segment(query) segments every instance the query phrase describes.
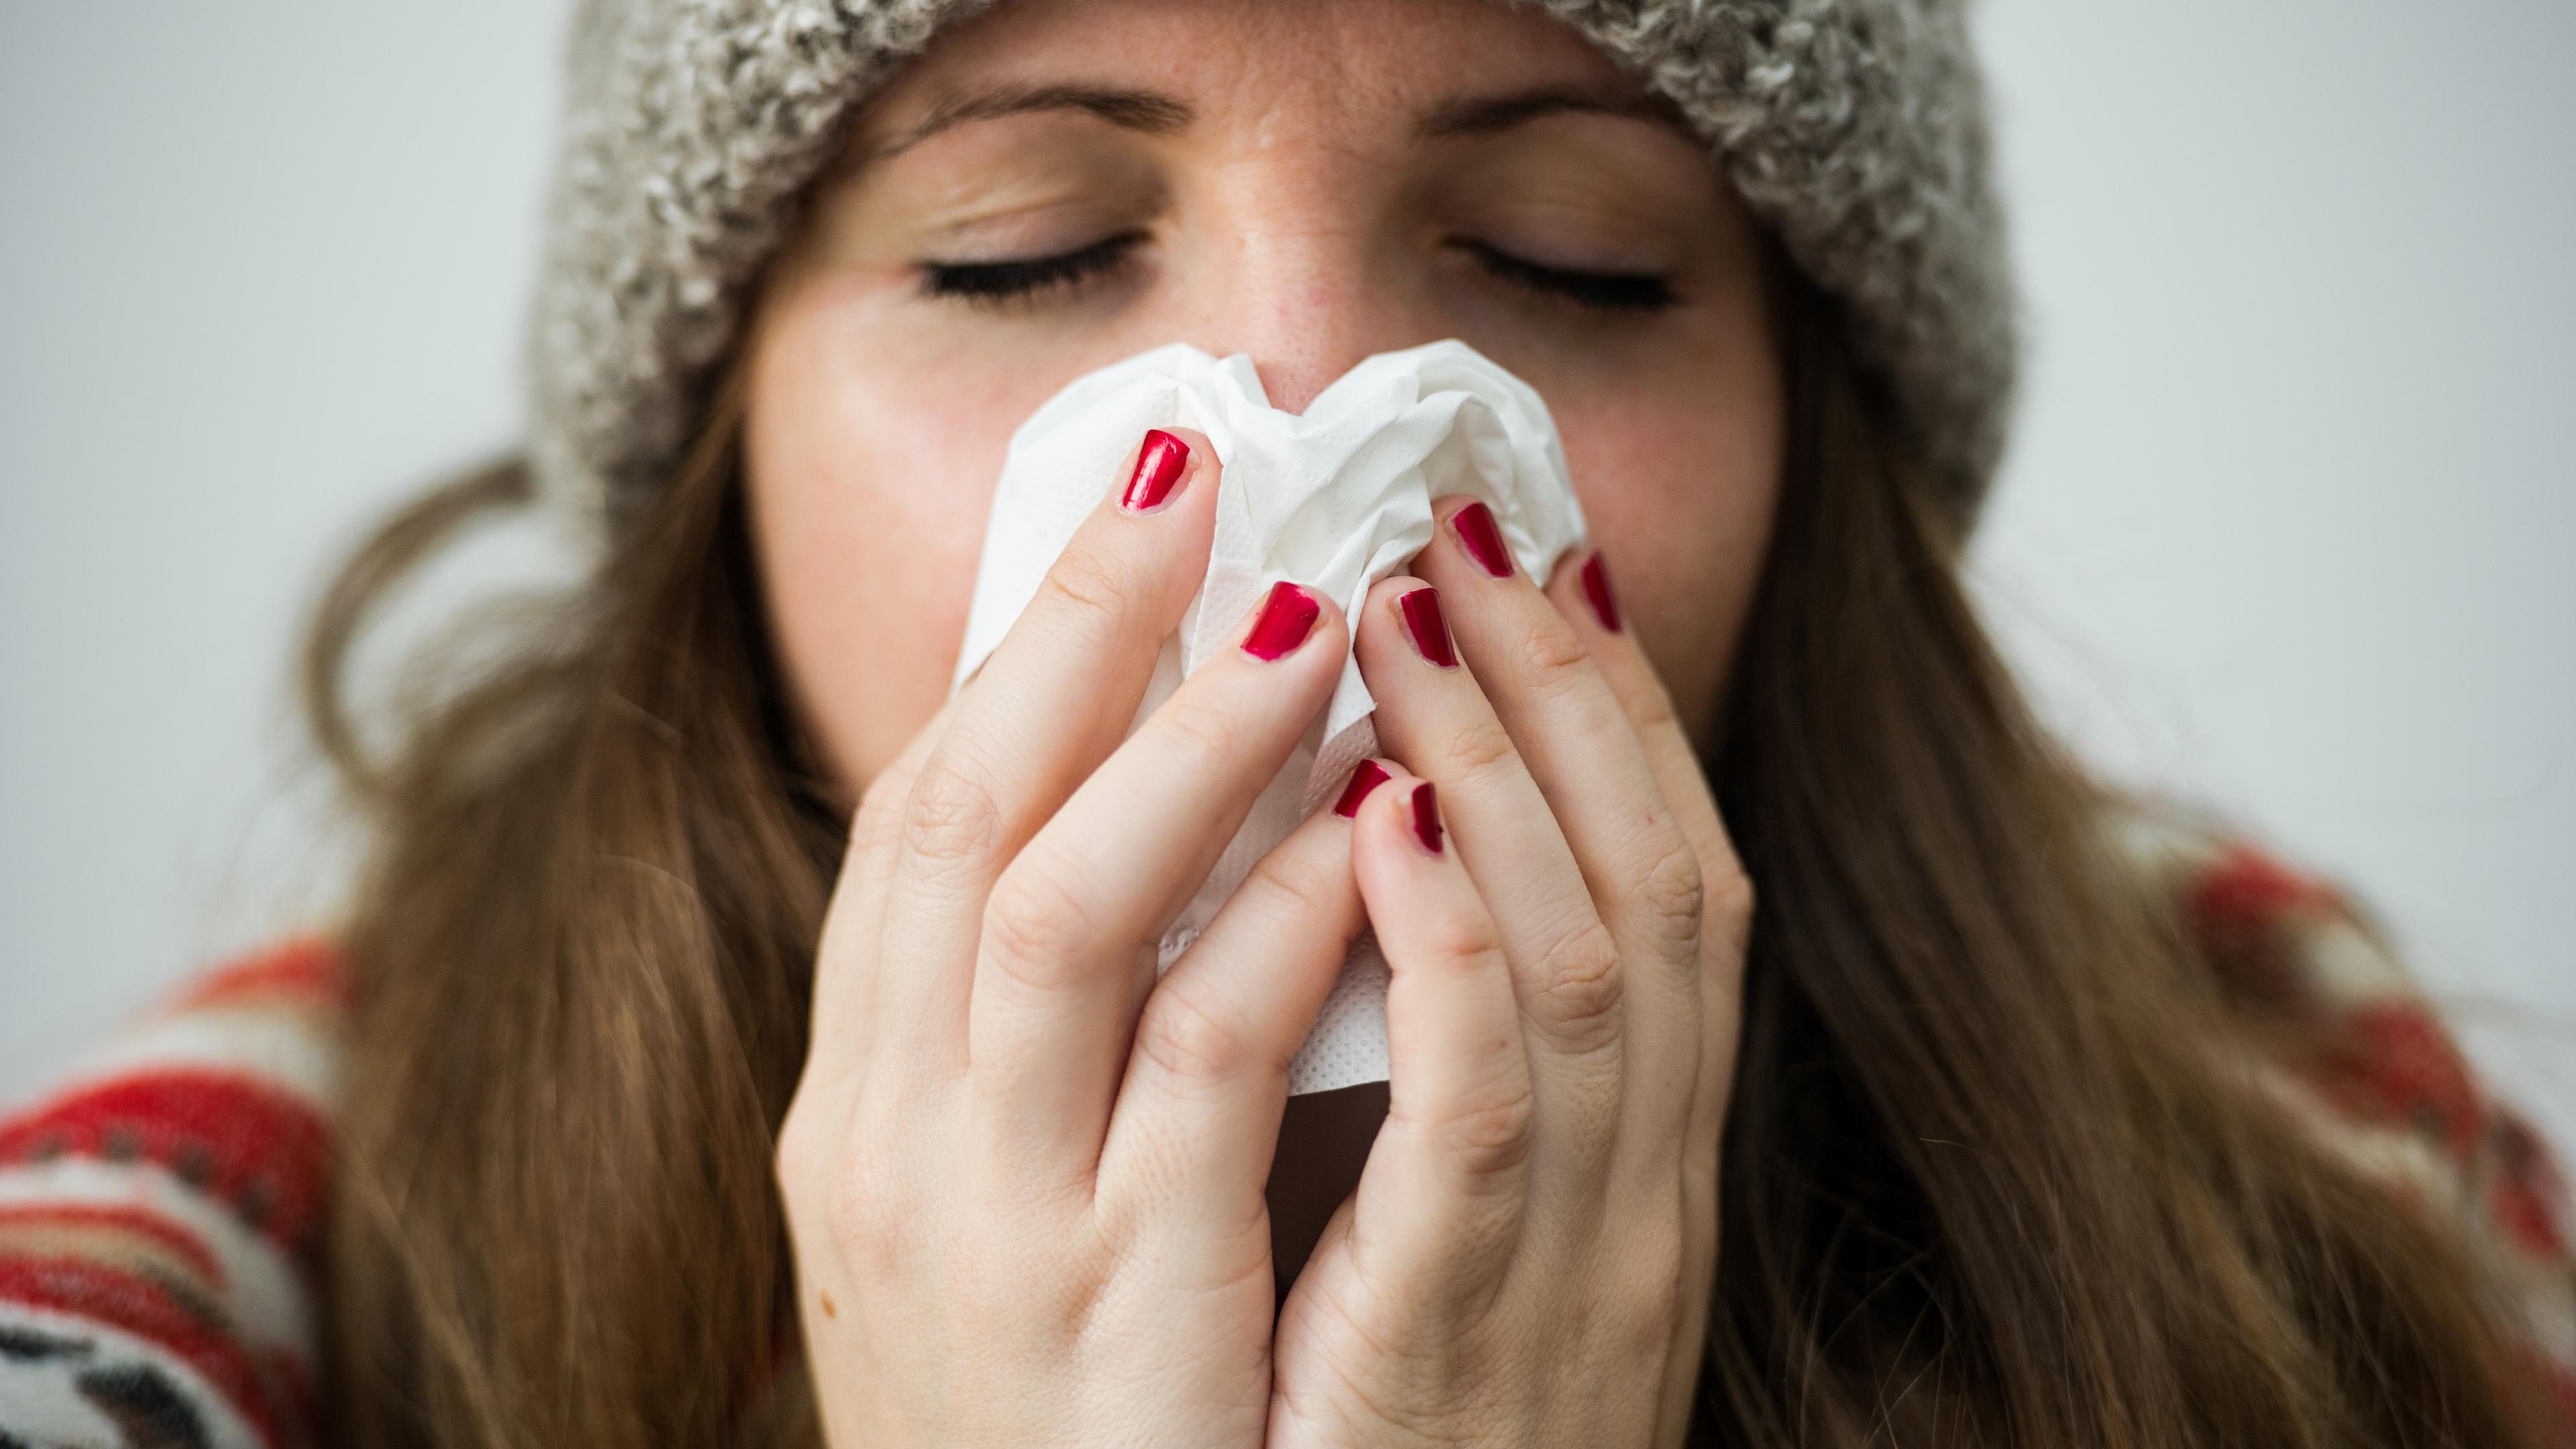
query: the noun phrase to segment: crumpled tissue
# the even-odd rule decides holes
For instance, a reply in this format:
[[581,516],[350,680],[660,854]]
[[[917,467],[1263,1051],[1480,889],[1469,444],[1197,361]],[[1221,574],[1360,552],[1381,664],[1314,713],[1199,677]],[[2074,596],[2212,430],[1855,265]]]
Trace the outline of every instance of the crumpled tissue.
[[[1040,407],[1014,432],[997,486],[952,692],[963,687],[1020,615],[1083,520],[1121,480],[1113,472],[1148,427],[1188,427],[1206,434],[1223,466],[1211,555],[1203,585],[1167,646],[1136,718],[1139,724],[1202,662],[1224,646],[1263,592],[1285,578],[1331,598],[1350,615],[1375,581],[1401,570],[1433,537],[1432,499],[1455,493],[1485,500],[1521,566],[1541,581],[1587,534],[1551,414],[1535,389],[1460,340],[1449,339],[1367,358],[1322,390],[1301,414],[1271,407],[1248,353],[1219,359],[1186,342],[1158,347],[1079,377]],[[1373,700],[1352,657],[1324,711],[1159,943],[1158,970],[1171,966],[1266,852],[1336,795],[1353,765],[1374,752]],[[1389,971],[1372,938],[1361,938],[1289,1071],[1291,1095],[1389,1079],[1384,1001]]]

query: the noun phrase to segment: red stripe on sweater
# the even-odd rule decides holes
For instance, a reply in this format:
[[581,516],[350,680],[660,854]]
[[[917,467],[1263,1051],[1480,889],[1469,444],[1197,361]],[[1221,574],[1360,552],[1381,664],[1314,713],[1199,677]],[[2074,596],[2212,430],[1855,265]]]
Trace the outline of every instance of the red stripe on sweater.
[[173,1010],[181,1011],[228,1003],[244,998],[266,998],[279,995],[304,996],[317,1005],[335,1008],[346,1003],[347,979],[342,959],[328,941],[307,937],[220,967],[192,981],[172,1003]]
[[2419,1004],[2400,1000],[2364,1006],[2345,1013],[2336,1040],[2310,1074],[2350,1121],[2415,1132],[2434,1141],[2463,1170],[2470,1164],[2486,1124],[2484,1103],[2466,1063],[2446,1031]]
[[2331,888],[2294,870],[2251,843],[2230,840],[2216,859],[2194,872],[2181,891],[2180,903],[2185,934],[2216,968],[2231,990],[2266,1006],[2297,1011],[2313,1010],[2317,1006],[2313,964],[2282,934],[2295,918],[2330,913],[2340,906]]
[[2235,922],[2265,926],[2283,914],[2301,909],[2330,908],[2336,899],[2331,889],[2311,876],[2298,872],[2249,841],[2230,841],[2221,855],[2202,870],[2193,888],[2193,912],[2205,926]]
[[2569,1257],[2569,1191],[2549,1150],[2537,1131],[2515,1113],[2500,1109],[2490,1114],[2497,1167],[2490,1188],[2489,1212],[2509,1239],[2528,1254],[2545,1260],[2564,1263]]
[[76,1090],[0,1125],[0,1164],[69,1155],[112,1161],[144,1160],[156,1163],[231,1207],[247,1224],[291,1251],[310,1249],[325,1208],[328,1126],[307,1104],[241,1073],[191,1068],[139,1071]]
[[140,1207],[40,1202],[0,1206],[0,1226],[23,1224],[57,1224],[70,1227],[110,1229],[140,1237],[181,1258],[213,1288],[221,1291],[226,1285],[225,1275],[210,1251],[193,1231],[161,1213]]
[[280,1409],[257,1363],[217,1325],[149,1278],[78,1259],[0,1257],[0,1300],[87,1320],[147,1341],[185,1363],[228,1400],[268,1444],[279,1444]]

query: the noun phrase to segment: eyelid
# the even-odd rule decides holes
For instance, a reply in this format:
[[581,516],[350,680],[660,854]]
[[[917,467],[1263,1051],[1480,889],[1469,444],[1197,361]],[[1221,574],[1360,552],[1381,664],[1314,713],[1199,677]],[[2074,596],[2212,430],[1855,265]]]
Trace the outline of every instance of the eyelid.
[[1070,150],[1041,139],[1026,140],[1006,151],[951,159],[929,178],[908,171],[899,179],[890,174],[875,181],[885,209],[916,249],[977,249],[1023,258],[1064,249],[1057,243],[1108,226],[1156,221],[1169,206],[1168,177],[1137,159],[1088,147]]
[[1600,277],[1667,277],[1670,269],[1644,264],[1632,264],[1609,260],[1564,259],[1548,255],[1545,249],[1520,247],[1479,240],[1463,240],[1456,245],[1484,260],[1509,268],[1557,274]]
[[1138,229],[1130,228],[1073,245],[1044,247],[990,257],[924,258],[917,263],[924,268],[951,271],[1006,267],[1022,267],[1061,262],[1100,251],[1130,247],[1147,239],[1147,234]]
[[1437,225],[1450,235],[1483,239],[1530,263],[1564,270],[1642,273],[1673,271],[1688,248],[1673,227],[1661,226],[1596,206],[1492,201],[1439,218]]
[[1107,212],[1091,197],[1066,197],[1034,205],[1011,203],[995,206],[988,201],[960,215],[953,214],[913,231],[908,245],[924,253],[967,253],[941,259],[957,266],[1033,259],[1089,246],[1133,215]]
[[1480,267],[1499,279],[1540,294],[1550,301],[1574,305],[1597,314],[1648,313],[1667,309],[1678,300],[1670,276],[1659,271],[1568,267],[1529,260],[1482,240],[1466,239],[1454,244],[1474,257]]
[[1052,294],[1081,290],[1121,269],[1137,246],[1150,238],[1140,229],[1129,229],[1073,249],[991,261],[942,262],[928,259],[918,263],[922,276],[919,291],[926,299],[963,301],[969,305],[1003,309],[1039,303]]
[[[969,305],[999,309],[1040,305],[1053,296],[1088,291],[1093,283],[1120,273],[1130,253],[1150,236],[1132,228],[1078,248],[1048,254],[981,262],[920,261],[920,294],[928,299],[962,301]],[[1532,294],[1546,304],[1576,307],[1593,314],[1643,314],[1668,310],[1677,300],[1670,278],[1660,272],[1571,269],[1531,261],[1472,237],[1452,242],[1495,279]]]

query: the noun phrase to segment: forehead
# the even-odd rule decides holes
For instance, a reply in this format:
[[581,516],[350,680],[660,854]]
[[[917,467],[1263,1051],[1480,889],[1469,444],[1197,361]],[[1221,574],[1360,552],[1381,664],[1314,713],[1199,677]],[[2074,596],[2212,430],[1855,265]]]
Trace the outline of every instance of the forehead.
[[871,103],[859,127],[862,147],[889,145],[943,110],[971,104],[981,93],[1073,83],[1144,91],[1185,102],[1189,121],[1252,122],[1294,115],[1302,126],[1322,116],[1355,126],[1403,115],[1467,94],[1497,94],[1550,86],[1663,110],[1666,106],[1574,29],[1526,5],[1502,0],[1003,0],[967,21],[942,32]]

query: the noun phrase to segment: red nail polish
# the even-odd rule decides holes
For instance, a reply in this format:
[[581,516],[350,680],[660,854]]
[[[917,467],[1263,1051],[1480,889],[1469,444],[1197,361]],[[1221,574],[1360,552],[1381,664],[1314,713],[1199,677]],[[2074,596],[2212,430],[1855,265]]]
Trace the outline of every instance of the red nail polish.
[[1503,578],[1513,574],[1513,560],[1492,513],[1483,502],[1474,502],[1454,514],[1451,523],[1464,548],[1480,567],[1492,577]]
[[1183,477],[1190,453],[1188,445],[1179,437],[1162,429],[1150,429],[1145,435],[1139,450],[1134,471],[1121,497],[1121,507],[1130,512],[1147,512],[1163,504],[1176,489]]
[[1275,660],[1298,648],[1310,634],[1321,612],[1317,598],[1300,586],[1284,580],[1273,585],[1241,646],[1247,652],[1262,660]]
[[1585,598],[1596,618],[1605,630],[1615,633],[1621,632],[1623,628],[1621,612],[1607,574],[1602,555],[1596,551],[1579,568],[1579,582]]
[[1399,611],[1417,652],[1427,661],[1442,668],[1451,668],[1458,664],[1453,643],[1435,588],[1423,587],[1401,595],[1398,601]]
[[1414,834],[1417,841],[1429,854],[1438,855],[1443,851],[1443,829],[1437,807],[1435,786],[1426,780],[1415,787],[1410,800]]
[[1344,790],[1333,807],[1333,813],[1344,818],[1353,818],[1367,796],[1391,777],[1389,772],[1374,760],[1370,759],[1361,762],[1354,770]]

